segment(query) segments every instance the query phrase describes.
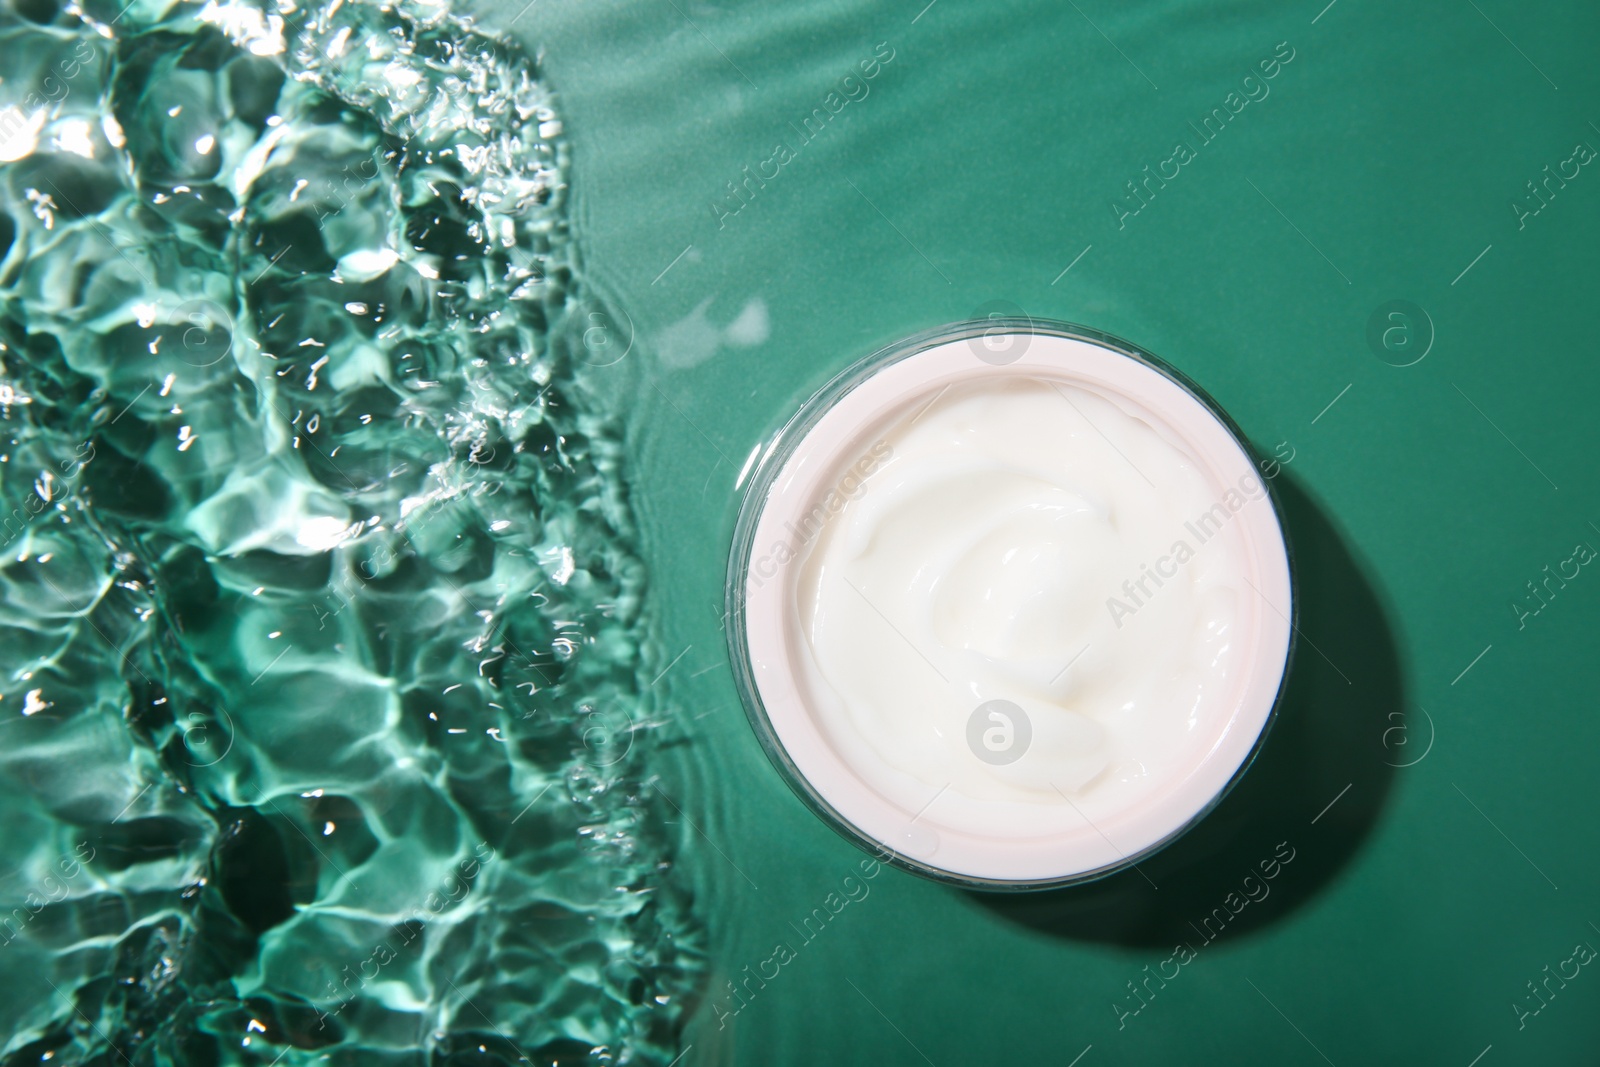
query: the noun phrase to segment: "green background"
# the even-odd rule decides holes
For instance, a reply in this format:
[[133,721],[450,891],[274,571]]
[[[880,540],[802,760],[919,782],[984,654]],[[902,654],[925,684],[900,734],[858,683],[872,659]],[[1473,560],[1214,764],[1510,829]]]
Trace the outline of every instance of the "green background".
[[[1512,604],[1584,542],[1600,547],[1594,418],[1600,167],[1590,163],[1520,228],[1511,202],[1583,142],[1600,147],[1600,17],[1593,5],[1431,2],[1073,4],[611,3],[512,0],[480,11],[544,54],[574,149],[575,225],[590,279],[615,305],[611,350],[628,354],[592,379],[629,411],[632,494],[644,530],[663,657],[671,736],[660,784],[682,810],[680,867],[709,931],[711,978],[682,1063],[1307,1063],[1572,1064],[1600,1062],[1600,973],[1588,966],[1520,1025],[1513,1003],[1538,1006],[1527,986],[1600,937],[1600,858],[1595,827],[1600,576],[1587,566],[1521,625]],[[887,869],[724,1027],[725,981],[758,963],[856,867],[861,855],[811,815],[768,766],[737,702],[720,627],[725,564],[745,458],[815,389],[849,362],[898,337],[972,315],[991,300],[1120,335],[1173,363],[1220,401],[1262,451],[1293,455],[1279,479],[1299,560],[1303,638],[1281,724],[1243,787],[1193,835],[1134,874],[1046,896],[990,901]],[[1154,167],[1282,41],[1295,59],[1123,229],[1110,206],[1147,163]],[[1120,1028],[1114,1005],[1206,915],[1283,841],[1295,852],[1271,888]],[[896,57],[750,204],[720,227],[711,204],[761,161],[882,41]],[[1425,308],[1411,336],[1432,342],[1421,362],[1396,368],[1367,343],[1369,317],[1391,299]]]

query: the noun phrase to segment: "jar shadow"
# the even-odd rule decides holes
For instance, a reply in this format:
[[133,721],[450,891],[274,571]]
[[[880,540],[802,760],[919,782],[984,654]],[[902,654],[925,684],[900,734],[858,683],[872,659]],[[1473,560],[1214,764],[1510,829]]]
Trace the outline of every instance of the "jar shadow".
[[1297,645],[1277,719],[1253,764],[1222,803],[1179,839],[1137,865],[1091,883],[1032,894],[965,892],[972,901],[1014,923],[1057,937],[1132,947],[1171,949],[1181,941],[1196,949],[1212,941],[1232,939],[1282,920],[1326,888],[1349,863],[1378,822],[1397,768],[1419,762],[1432,742],[1431,725],[1409,719],[1398,652],[1380,597],[1321,505],[1285,471],[1275,481],[1294,559],[1299,611]]

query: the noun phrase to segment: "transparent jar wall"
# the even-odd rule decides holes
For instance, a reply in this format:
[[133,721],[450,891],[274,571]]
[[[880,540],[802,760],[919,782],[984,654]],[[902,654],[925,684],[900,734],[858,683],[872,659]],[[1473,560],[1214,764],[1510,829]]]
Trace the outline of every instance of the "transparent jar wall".
[[[1282,560],[1277,613],[1247,692],[1249,730],[1228,729],[1239,740],[1228,767],[1203,767],[1208,784],[1198,795],[1188,786],[1181,817],[1160,828],[1151,822],[1137,827],[1138,848],[1120,849],[1096,827],[1096,839],[1112,847],[1097,861],[1073,870],[1040,871],[1037,861],[1008,863],[1005,875],[975,871],[970,856],[958,868],[927,852],[928,820],[902,804],[902,817],[911,816],[906,838],[884,832],[884,812],[874,811],[875,824],[862,813],[873,806],[856,788],[843,790],[813,731],[784,731],[808,713],[807,698],[773,681],[807,654],[797,641],[786,654],[766,654],[770,618],[791,618],[792,610],[756,619],[758,653],[752,656],[752,604],[770,606],[783,582],[772,554],[757,551],[771,536],[760,532],[764,515],[795,506],[782,500],[816,479],[841,452],[862,451],[874,418],[890,419],[899,408],[943,393],[939,382],[1070,375],[1063,358],[1090,361],[1071,373],[1131,375],[1120,389],[1153,389],[1164,411],[1184,412],[1185,432],[1198,433],[1210,456],[1223,456],[1230,470],[1254,471],[1255,461],[1240,434],[1204,394],[1165,365],[1126,344],[1080,328],[1020,320],[993,320],[952,325],[893,345],[852,366],[806,403],[767,446],[750,478],[734,540],[727,581],[730,653],[746,712],[768,756],[790,787],[829,825],[859,845],[901,867],[938,880],[993,889],[1041,888],[1097,878],[1128,866],[1174,839],[1218,802],[1248,766],[1270,724],[1287,665],[1294,607],[1286,546],[1270,486],[1262,484],[1260,520],[1251,520],[1254,537]],[[953,837],[934,835],[935,847],[950,855]],[[810,529],[789,522],[788,531]]]

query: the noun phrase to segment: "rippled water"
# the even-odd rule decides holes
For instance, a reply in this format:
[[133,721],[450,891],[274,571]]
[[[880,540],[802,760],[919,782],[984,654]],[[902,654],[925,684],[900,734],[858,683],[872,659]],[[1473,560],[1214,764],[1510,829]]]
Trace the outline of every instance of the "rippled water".
[[117,4],[11,0],[0,11],[0,541],[0,1034],[7,1063],[667,1062],[701,961],[648,783],[652,665],[615,422],[584,381],[595,317],[566,234],[562,126],[533,60],[430,3]]

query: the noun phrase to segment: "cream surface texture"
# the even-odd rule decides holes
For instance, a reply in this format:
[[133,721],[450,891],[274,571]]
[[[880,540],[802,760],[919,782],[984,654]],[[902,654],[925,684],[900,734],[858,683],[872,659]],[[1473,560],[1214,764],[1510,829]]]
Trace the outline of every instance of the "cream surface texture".
[[1117,817],[1200,759],[1226,725],[1237,680],[1236,618],[1251,590],[1237,515],[1246,508],[1270,508],[1263,485],[1252,474],[1218,485],[1168,434],[1100,393],[1058,380],[1012,377],[953,385],[891,421],[841,465],[833,491],[793,529],[806,548],[797,562],[794,608],[805,648],[800,673],[821,729],[842,760],[884,797],[913,813],[928,808],[943,826],[991,837],[1025,837]]

